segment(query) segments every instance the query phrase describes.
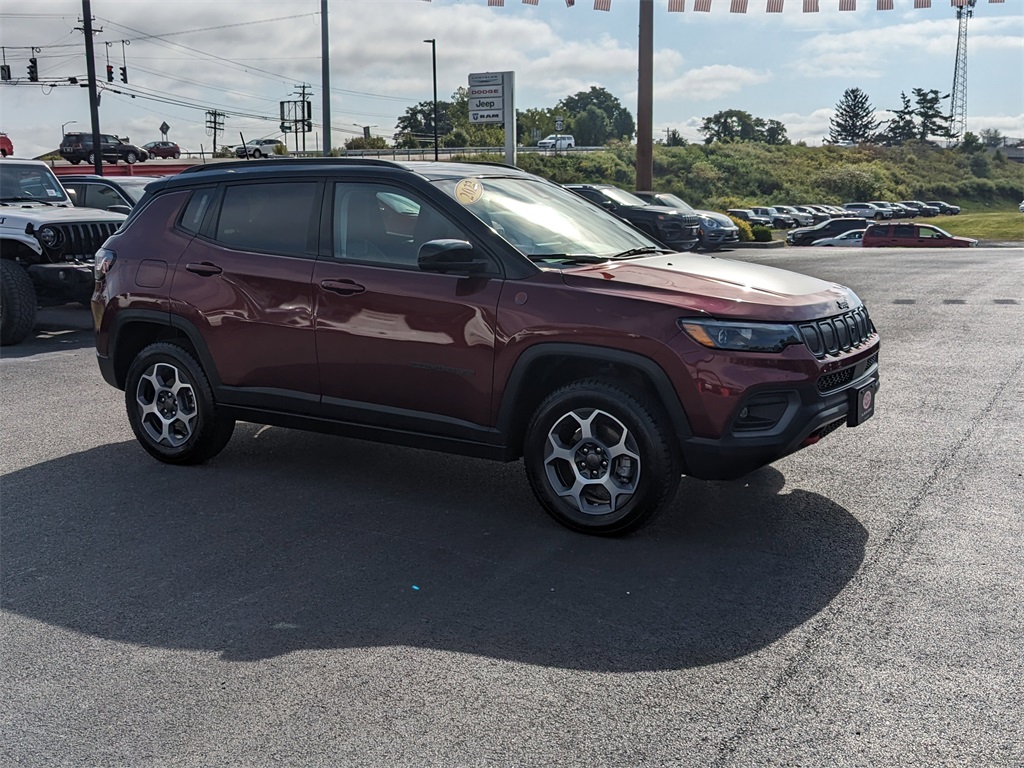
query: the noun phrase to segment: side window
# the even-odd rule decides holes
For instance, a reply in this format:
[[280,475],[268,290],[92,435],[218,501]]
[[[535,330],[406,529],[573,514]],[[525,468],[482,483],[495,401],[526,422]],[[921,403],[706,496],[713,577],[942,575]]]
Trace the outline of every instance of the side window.
[[893,228],[895,238],[915,238],[915,228],[913,225],[895,225]]
[[186,207],[179,223],[182,228],[194,234],[200,231],[205,216],[208,211],[215,193],[215,188],[207,188],[194,191]]
[[270,182],[230,185],[225,190],[215,234],[216,241],[235,249],[297,255],[311,254],[311,225],[320,215],[316,207],[317,183],[313,181],[298,182]]
[[467,235],[429,204],[402,189],[386,185],[339,182],[334,187],[332,222],[333,256],[339,259],[416,269],[419,248],[423,243],[437,239],[468,239]]
[[86,200],[85,205],[92,208],[106,209],[114,205],[126,205],[125,201],[112,189],[101,184],[85,184]]

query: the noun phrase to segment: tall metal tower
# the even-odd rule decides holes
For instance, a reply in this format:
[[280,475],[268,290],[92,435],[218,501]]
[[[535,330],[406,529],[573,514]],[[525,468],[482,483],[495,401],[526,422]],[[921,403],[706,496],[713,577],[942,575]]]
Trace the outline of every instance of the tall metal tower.
[[967,35],[968,21],[972,16],[977,0],[953,0],[957,4],[956,15],[958,22],[958,36],[952,94],[950,129],[951,137],[956,144],[962,140],[965,131],[966,111],[966,74],[967,52]]

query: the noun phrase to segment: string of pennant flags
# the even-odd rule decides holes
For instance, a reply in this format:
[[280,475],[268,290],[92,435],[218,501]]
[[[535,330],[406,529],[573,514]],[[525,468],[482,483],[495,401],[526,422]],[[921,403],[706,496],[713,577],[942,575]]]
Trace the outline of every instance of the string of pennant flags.
[[[747,13],[750,0],[729,0],[731,13]],[[765,11],[769,13],[783,13],[785,0],[766,0]],[[819,12],[821,0],[802,0],[802,9],[804,13]],[[684,12],[686,8],[686,0],[668,0],[667,8],[668,12]],[[693,10],[697,12],[710,12],[713,0],[693,0]],[[855,11],[857,7],[857,0],[838,0],[838,11]],[[594,0],[593,9],[600,11],[610,11],[612,0]],[[894,0],[875,0],[876,10],[894,10]],[[974,0],[950,0],[950,7],[966,7],[974,4]],[[913,0],[915,8],[932,8],[932,0]],[[501,7],[505,6],[505,0],[487,0],[488,6]],[[540,0],[522,0],[522,4],[537,6]],[[566,7],[574,7],[577,0],[565,0]],[[1006,0],[988,0],[989,3],[1004,3]],[[865,5],[869,5],[872,0],[863,0]],[[800,0],[792,0],[793,4]]]

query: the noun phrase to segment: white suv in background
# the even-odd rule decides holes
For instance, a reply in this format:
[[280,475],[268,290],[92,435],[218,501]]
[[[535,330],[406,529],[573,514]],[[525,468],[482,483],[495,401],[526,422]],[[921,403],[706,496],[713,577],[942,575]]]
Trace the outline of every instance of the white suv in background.
[[539,141],[537,146],[541,149],[553,149],[558,150],[571,149],[575,147],[575,140],[572,135],[552,134]]

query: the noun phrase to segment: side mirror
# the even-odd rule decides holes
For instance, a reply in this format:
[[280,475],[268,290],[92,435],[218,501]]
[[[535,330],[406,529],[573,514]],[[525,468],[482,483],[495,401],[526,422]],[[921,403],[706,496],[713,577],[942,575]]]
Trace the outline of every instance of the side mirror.
[[130,214],[131,210],[130,206],[122,204],[114,204],[106,209],[111,212],[126,214],[124,215]]
[[473,245],[467,241],[454,239],[439,239],[426,242],[419,248],[417,262],[421,271],[445,273],[451,272],[471,274],[482,272],[488,268],[488,262],[482,259],[474,259],[473,254]]
[[617,205],[611,200],[604,199],[599,202],[600,206],[606,209],[606,210],[613,211],[617,208]]
[[76,206],[78,205],[77,196],[77,191],[69,188],[65,190],[68,197],[73,205]]

